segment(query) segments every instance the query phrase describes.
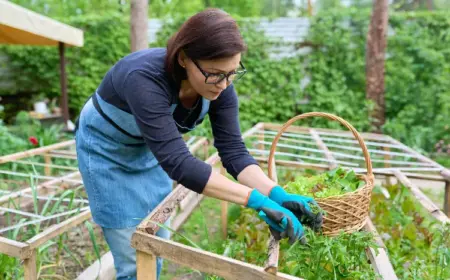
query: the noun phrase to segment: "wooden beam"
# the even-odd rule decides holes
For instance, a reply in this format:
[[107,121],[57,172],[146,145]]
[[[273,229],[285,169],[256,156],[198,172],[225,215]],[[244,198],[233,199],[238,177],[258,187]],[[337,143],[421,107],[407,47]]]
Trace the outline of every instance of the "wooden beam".
[[[328,165],[322,164],[316,164],[299,162],[295,161],[283,160],[276,160],[276,164],[282,166],[310,169],[318,170],[322,171],[323,170],[328,170]],[[254,156],[255,160],[256,160],[261,163],[265,163],[269,162],[267,158],[258,157]]]
[[172,214],[181,201],[188,195],[189,191],[188,189],[181,185],[178,185],[150,214],[138,225],[137,230],[139,231],[146,232],[151,234],[155,234],[159,230],[159,226],[152,221],[157,222],[163,225]]
[[[321,164],[302,163],[302,162],[283,160],[276,160],[277,165],[294,168],[312,169],[320,171],[325,171],[329,168],[327,165]],[[445,181],[445,178],[439,175],[412,173],[402,172],[410,178],[429,180],[436,181]],[[393,171],[394,169],[388,169],[390,170],[382,169],[383,170],[377,169],[373,169],[373,172],[375,175],[394,176]],[[267,163],[268,159],[261,157],[254,157],[258,162],[263,164]],[[366,168],[352,168],[355,172],[360,173],[367,172]],[[344,169],[349,167],[342,166]]]
[[[221,200],[221,221],[222,235],[223,239],[226,239],[228,234],[228,230],[227,232],[228,226],[228,202],[223,200]],[[226,170],[222,165],[220,169],[220,174],[224,176],[226,176]]]
[[136,250],[136,262],[137,276],[137,280],[157,280],[157,261],[156,256],[150,253],[144,252],[140,250]]
[[[181,201],[188,195],[190,190],[180,184],[146,217],[138,226],[136,230],[149,233],[154,234],[158,231],[159,227],[154,223],[152,221],[164,224],[167,220],[172,214]],[[220,160],[218,153],[215,153],[204,162],[213,165]]]
[[42,218],[45,216],[38,215],[31,213],[15,209],[14,209],[3,207],[0,206],[0,213],[3,212],[8,212],[24,216],[35,218]]
[[385,246],[370,218],[367,218],[366,224],[363,229],[368,232],[373,232],[375,240],[379,248],[377,249],[378,253],[374,249],[370,247],[366,248],[366,254],[376,273],[380,275],[382,280],[396,280],[398,279],[395,273],[395,271],[391,263],[387,254]]
[[[350,138],[354,138],[353,134],[350,132],[342,130],[319,128],[313,128],[320,134]],[[390,141],[386,137],[386,135],[373,133],[363,132],[359,134],[365,139],[369,140],[386,141]],[[286,131],[289,132],[296,132],[301,133],[308,134],[310,127],[296,126],[294,125],[289,127]],[[265,129],[278,131],[282,128],[283,124],[269,123],[264,123],[264,127]]]
[[32,249],[30,256],[24,260],[24,279],[27,280],[37,280],[37,269],[36,265],[37,251],[35,248],[33,251]]
[[97,260],[80,274],[75,280],[95,280],[99,279],[104,280],[112,280],[116,279],[116,272],[114,266],[113,257],[111,251],[109,251],[103,255],[100,260]]
[[72,151],[66,150],[52,150],[51,153],[55,155],[61,155],[75,157],[77,156],[76,151],[70,152]]
[[440,168],[444,170],[445,168],[434,161],[421,154],[407,146],[393,138],[389,136],[389,140],[393,143],[397,145],[399,148],[400,149],[414,156],[420,161],[426,163],[428,163],[433,166]]
[[[62,177],[58,178],[42,183],[38,185],[33,189],[38,192],[42,189],[48,188],[46,187],[67,182],[67,180],[72,178],[81,176],[79,172],[78,171],[76,172],[70,173]],[[32,193],[33,191],[34,190],[30,187],[27,188],[19,191],[13,192],[5,196],[0,197],[0,205],[5,203],[9,201],[10,199],[14,199],[21,196],[23,194]],[[52,194],[56,193],[54,190],[53,192],[46,194],[50,196]]]
[[[30,178],[41,179],[52,180],[57,179],[60,177],[55,177],[49,176],[39,175],[28,173],[17,172],[2,170],[0,170],[0,174],[4,174],[14,176]],[[66,179],[67,182],[77,183],[81,183],[83,181],[79,180]]]
[[433,216],[438,220],[443,223],[450,223],[450,218],[443,213],[439,208],[438,206],[437,206],[416,186],[401,172],[399,171],[395,171],[394,173],[398,180],[406,187],[411,190],[412,193],[422,206]]
[[65,232],[74,227],[91,218],[91,212],[92,211],[88,210],[68,219],[61,223],[55,224],[45,230],[39,234],[28,240],[27,239],[27,243],[30,244],[30,248],[33,249],[38,247],[46,242],[51,239]]
[[65,44],[61,42],[59,42],[59,48],[60,70],[60,78],[61,94],[61,98],[60,103],[62,111],[64,122],[64,127],[67,128],[68,122],[70,118],[69,117],[68,99],[67,86],[66,64],[65,53]]
[[31,156],[43,154],[49,151],[62,148],[65,147],[75,144],[75,140],[70,140],[63,142],[54,144],[43,147],[32,149],[25,151],[7,155],[0,157],[0,164],[4,163],[9,162],[27,157],[31,157]]
[[49,156],[50,155],[54,158],[58,158],[71,160],[75,160],[75,161],[77,160],[77,156],[75,155],[66,155],[55,153],[52,151],[53,152],[49,152]]
[[44,153],[44,159],[45,163],[44,168],[45,168],[44,170],[44,174],[47,176],[51,176],[52,170],[49,166],[52,162],[51,157],[47,152],[45,155]]
[[[302,160],[309,160],[321,162],[328,162],[327,159],[326,159],[322,157],[318,157],[303,155],[293,153],[283,152],[275,152],[274,155],[280,157],[280,156],[284,156],[301,159]],[[248,149],[248,151],[252,154],[269,155],[269,151],[265,150],[252,149]],[[336,160],[336,163],[343,165],[358,167],[359,165],[356,163],[351,162],[347,161]],[[277,146],[281,147],[285,146],[282,143]]]
[[[51,168],[60,169],[76,171],[79,169],[76,167],[70,166],[56,165],[49,163],[41,163],[37,162],[27,161],[18,160],[13,162],[23,164],[30,165],[41,166],[45,167],[45,169],[44,174],[47,176],[51,176]],[[46,162],[48,161],[48,158],[50,158],[50,162],[51,162],[51,156],[49,155],[48,157],[44,156]]]
[[13,229],[20,228],[25,226],[43,222],[46,221],[60,217],[68,215],[73,214],[79,211],[81,212],[90,210],[89,209],[89,207],[82,207],[84,208],[75,209],[61,213],[49,216],[46,216],[42,218],[26,222],[20,224],[16,224],[5,228],[0,228],[0,233],[6,232]]
[[195,198],[191,200],[189,204],[185,204],[187,206],[178,213],[176,215],[171,223],[171,228],[176,231],[179,229],[190,216],[194,210],[200,203],[203,199],[204,197],[203,195],[199,195],[194,197]]
[[0,236],[0,253],[10,256],[18,258],[22,260],[30,256],[30,249],[28,244],[21,242],[16,241]]
[[265,126],[265,124],[263,123],[257,123],[257,124],[245,132],[243,133],[242,138],[244,139],[248,137],[252,136],[257,132],[261,130],[264,130]]
[[[282,279],[297,280],[302,279],[293,276],[281,273],[275,275],[265,272],[263,268],[237,260],[184,245],[149,234],[137,230],[132,237],[131,245],[139,251],[142,251],[148,254],[152,254],[199,271],[223,277],[226,279],[256,279],[260,280],[271,279]],[[148,260],[148,262],[153,260]]]
[[446,216],[449,217],[450,217],[450,182],[448,181],[446,181],[445,185],[444,202],[444,211]]
[[315,129],[309,129],[310,133],[317,144],[317,145],[324,153],[329,163],[329,168],[330,170],[335,168],[337,167],[337,163],[336,160],[325,144],[322,140],[320,136]]

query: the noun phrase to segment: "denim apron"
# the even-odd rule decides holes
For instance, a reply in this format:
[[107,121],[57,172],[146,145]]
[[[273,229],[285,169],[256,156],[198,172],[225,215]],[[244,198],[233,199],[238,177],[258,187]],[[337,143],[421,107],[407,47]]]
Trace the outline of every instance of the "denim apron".
[[[89,99],[83,108],[79,120],[79,125],[75,135],[79,167],[87,193],[93,218],[96,223],[105,228],[124,228],[135,227],[172,191],[172,181],[160,165],[144,141],[133,115],[126,112],[104,101],[99,94],[95,92],[100,109],[116,124],[133,137],[120,131],[104,118],[94,106],[92,98]],[[179,129],[191,130],[203,120],[209,109],[210,101],[202,97],[202,110],[197,120],[191,128],[179,127]],[[172,104],[171,108],[172,114],[178,104]]]

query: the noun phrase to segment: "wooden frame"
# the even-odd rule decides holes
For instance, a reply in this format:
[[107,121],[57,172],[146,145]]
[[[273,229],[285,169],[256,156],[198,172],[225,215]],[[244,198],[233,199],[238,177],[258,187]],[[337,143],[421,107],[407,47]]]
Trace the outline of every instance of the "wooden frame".
[[[19,258],[23,263],[26,280],[37,279],[36,262],[37,251],[39,247],[51,239],[66,232],[91,218],[91,214],[87,200],[83,199],[74,199],[73,202],[79,203],[79,206],[72,210],[50,216],[41,216],[26,210],[29,206],[33,204],[33,197],[40,200],[49,201],[57,199],[56,196],[66,189],[78,187],[82,185],[81,177],[77,167],[71,168],[64,166],[52,164],[52,158],[61,157],[68,159],[76,159],[75,144],[74,140],[63,142],[0,157],[0,164],[14,163],[27,165],[34,164],[32,157],[43,156],[45,163],[37,163],[37,166],[45,167],[43,171],[44,175],[38,174],[32,175],[45,181],[35,186],[31,186],[15,191],[2,191],[0,198],[0,211],[7,212],[18,215],[27,217],[32,220],[21,224],[14,225],[4,228],[0,228],[0,234],[9,230],[29,224],[38,223],[59,217],[63,218],[62,222],[53,224],[33,237],[23,242],[13,240],[0,236],[0,253]],[[203,147],[207,147],[208,143],[206,137],[189,137],[186,142],[191,152],[194,152]],[[8,171],[3,169],[0,174],[6,174],[16,176],[30,176],[25,173]],[[19,202],[20,209],[12,209],[5,206],[10,201]],[[63,170],[63,173],[57,177],[51,176],[52,170]],[[207,149],[202,150],[207,153]],[[35,191],[35,196],[31,195]]]
[[[172,214],[177,205],[185,211],[183,220],[176,224],[177,229],[180,225],[194,209],[197,204],[191,204],[191,200],[185,200],[193,193],[180,185],[139,225],[132,239],[132,245],[137,251],[137,266],[138,280],[156,280],[156,257],[161,257],[206,273],[211,273],[229,279],[301,279],[296,277],[277,272],[278,266],[279,245],[273,238],[269,240],[268,257],[264,268],[252,265],[215,254],[192,248],[167,240],[162,239],[154,235],[159,228],[152,222],[164,223]],[[384,166],[373,170],[376,176],[397,178],[402,184],[411,189],[413,194],[419,201],[434,217],[443,222],[448,223],[450,219],[407,178],[415,178],[427,180],[446,182],[446,205],[450,205],[449,190],[450,172],[439,164],[421,155],[399,142],[385,135],[369,133],[361,133],[362,137],[370,143],[366,146],[371,148],[371,153],[383,155],[380,162]],[[276,164],[301,169],[314,169],[322,171],[334,168],[338,162],[336,156],[341,157],[345,151],[358,151],[350,148],[350,144],[356,145],[356,141],[349,139],[354,136],[349,132],[327,129],[292,126],[287,131],[293,135],[301,135],[300,139],[304,142],[308,139],[311,145],[316,145],[317,149],[309,149],[308,152],[320,153],[320,160],[326,164],[316,163],[311,155],[307,159],[314,161],[309,163],[303,160],[281,159],[277,156],[284,153],[275,153]],[[392,265],[387,255],[386,248],[369,218],[363,230],[375,233],[376,241],[380,247],[377,254],[373,248],[366,248],[367,256],[375,271],[385,279],[397,279]],[[267,123],[259,123],[243,134],[243,138],[255,138],[254,145],[257,149],[250,149],[257,160],[262,164],[267,163],[268,148],[266,142],[282,125]],[[222,227],[226,230],[226,216],[227,202],[222,202]],[[217,153],[206,160],[212,166],[220,160]],[[361,167],[347,166],[360,173],[366,170],[360,160]],[[394,157],[404,157],[408,159],[403,161],[394,161]],[[335,145],[342,140],[346,145]],[[267,152],[262,157],[258,150]],[[337,151],[332,148],[343,148],[344,151]],[[348,157],[355,161],[360,159],[356,157]]]

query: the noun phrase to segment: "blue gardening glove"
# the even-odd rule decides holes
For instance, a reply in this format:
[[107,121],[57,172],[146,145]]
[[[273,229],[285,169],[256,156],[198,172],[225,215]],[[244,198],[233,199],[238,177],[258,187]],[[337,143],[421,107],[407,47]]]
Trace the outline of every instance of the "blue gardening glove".
[[[269,193],[269,198],[277,203],[282,206],[293,212],[298,219],[303,223],[308,226],[315,231],[317,231],[321,229],[323,222],[323,217],[322,212],[316,201],[311,197],[294,194],[287,193],[283,188],[279,186],[275,186]],[[319,209],[316,211],[312,211],[310,205],[314,205]]]
[[293,213],[270,199],[266,196],[262,194],[254,188],[249,195],[248,202],[246,206],[256,210],[261,218],[268,224],[271,232],[275,239],[279,240],[282,238],[288,237],[291,244],[298,240],[305,244],[304,231],[302,225]]

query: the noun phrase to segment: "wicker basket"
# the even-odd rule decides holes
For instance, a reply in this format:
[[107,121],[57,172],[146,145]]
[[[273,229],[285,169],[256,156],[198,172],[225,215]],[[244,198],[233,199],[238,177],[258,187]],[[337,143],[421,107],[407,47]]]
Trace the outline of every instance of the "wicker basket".
[[359,230],[364,226],[369,213],[369,209],[373,186],[374,178],[372,171],[372,165],[367,148],[362,138],[353,126],[343,119],[331,114],[319,112],[310,112],[292,118],[284,124],[274,139],[271,148],[268,160],[268,174],[270,178],[274,179],[273,172],[275,167],[274,156],[277,144],[281,136],[288,128],[295,121],[309,117],[323,117],[339,122],[350,130],[358,141],[364,155],[367,169],[367,175],[358,175],[367,183],[353,192],[346,193],[341,195],[315,199],[319,205],[326,213],[322,228],[323,234],[331,236],[337,235],[341,232],[351,233]]

